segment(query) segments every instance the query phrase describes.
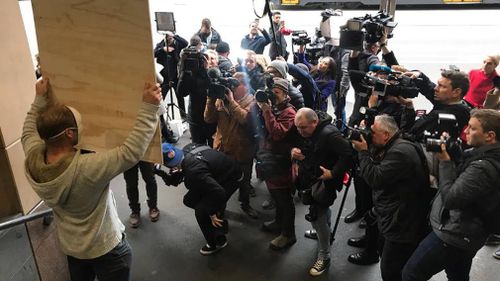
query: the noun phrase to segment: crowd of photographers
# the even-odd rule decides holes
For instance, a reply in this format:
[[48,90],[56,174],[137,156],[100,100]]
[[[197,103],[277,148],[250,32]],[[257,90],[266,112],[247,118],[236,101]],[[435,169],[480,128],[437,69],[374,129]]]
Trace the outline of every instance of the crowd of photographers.
[[[155,58],[163,65],[161,91],[164,97],[171,89],[175,91],[182,117],[188,121],[192,142],[181,150],[168,143],[162,144],[167,172],[155,166],[155,172],[169,185],[184,184],[188,190],[183,203],[194,210],[197,221],[207,243],[199,252],[204,255],[215,254],[227,245],[228,221],[223,217],[227,201],[238,188],[241,210],[255,220],[260,216],[251,203],[253,188],[250,183],[254,165],[257,178],[265,182],[276,209],[274,219],[263,223],[261,230],[276,234],[269,244],[272,250],[286,249],[296,243],[294,196],[299,196],[310,209],[305,219],[311,222],[312,229],[305,232],[306,237],[318,240],[317,256],[309,271],[312,276],[319,276],[328,269],[330,262],[330,246],[333,240],[331,207],[340,191],[353,177],[356,194],[355,210],[344,218],[346,223],[363,220],[366,235],[350,239],[347,244],[364,249],[348,257],[349,262],[364,265],[380,262],[382,280],[427,280],[444,269],[451,280],[468,280],[473,257],[490,236],[500,232],[500,186],[500,117],[499,106],[500,78],[495,70],[499,63],[498,56],[488,56],[480,70],[472,70],[469,75],[456,69],[444,70],[435,84],[424,73],[400,66],[393,51],[388,48],[387,21],[364,20],[363,48],[352,45],[354,50],[339,47],[329,34],[318,33],[324,40],[319,53],[303,47],[312,41],[286,28],[279,12],[275,12],[269,32],[260,28],[257,21],[249,24],[249,33],[241,40],[241,47],[246,49],[244,57],[234,64],[228,58],[230,47],[212,26],[209,19],[203,19],[201,29],[188,41],[169,31],[155,49]],[[134,132],[149,131],[146,138],[130,138],[142,151],[127,148],[122,167],[111,170],[98,184],[103,185],[116,174],[130,168],[145,150],[144,144],[152,136],[153,112],[158,105],[160,88],[149,84],[145,89],[143,115]],[[49,81],[39,80],[37,88],[38,100],[27,119],[23,141],[28,154],[27,169],[31,180],[42,198],[46,199],[41,182],[53,179],[36,172],[43,161],[36,149],[41,143],[34,135],[34,116],[43,105]],[[46,120],[38,118],[36,124],[40,137],[49,148],[57,148],[59,143],[73,154],[72,146],[78,142],[75,120],[51,130],[44,127]],[[108,219],[116,223],[106,231],[113,234],[114,244],[105,245],[99,254],[110,254],[114,246],[129,248],[114,215]],[[68,240],[66,254],[83,259],[95,259],[94,252],[77,247]],[[416,113],[411,100],[420,93],[433,104],[432,111]],[[345,115],[345,97],[351,84],[355,93],[354,109],[348,121]],[[284,37],[291,34],[299,49],[293,55],[297,64],[286,62],[289,52]],[[342,47],[350,46],[357,35],[348,29]],[[107,202],[107,193],[98,198],[102,209],[117,210]],[[322,24],[336,13],[329,10],[322,13]],[[334,108],[334,118],[326,113],[329,98]],[[82,260],[73,260],[71,269],[76,273]],[[78,228],[61,216],[62,226]],[[265,46],[271,42],[269,57],[262,54]],[[160,218],[155,202],[149,207],[156,209],[153,222]],[[56,215],[69,206],[54,207]],[[187,112],[183,103],[184,97],[189,97]]]
[[[348,239],[348,244],[363,250],[348,257],[349,262],[362,265],[380,262],[382,280],[427,280],[436,273],[444,269],[453,280],[467,280],[472,258],[496,227],[487,219],[498,213],[500,190],[496,184],[500,159],[498,111],[481,109],[485,100],[498,100],[499,78],[495,70],[498,65],[498,56],[488,56],[480,70],[472,70],[469,75],[454,68],[443,70],[436,84],[423,73],[400,66],[395,54],[388,46],[392,24],[384,14],[351,19],[342,29],[339,47],[324,29],[316,35],[324,39],[318,48],[318,38],[314,44],[304,31],[292,31],[286,28],[279,12],[275,12],[269,32],[259,27],[258,20],[249,24],[249,33],[240,41],[246,55],[234,65],[227,59],[229,45],[203,20],[207,34],[193,36],[188,47],[180,53],[177,95],[189,97],[188,119],[193,143],[199,146],[208,146],[235,159],[241,168],[242,178],[239,188],[241,207],[251,217],[258,218],[258,213],[250,204],[252,168],[255,162],[256,177],[265,182],[276,208],[275,220],[263,223],[262,230],[278,234],[270,243],[270,248],[277,250],[287,248],[296,242],[294,225],[295,215],[293,197],[296,193],[310,208],[306,218],[313,226],[304,236],[318,240],[318,257],[310,269],[312,276],[323,274],[330,262],[330,245],[334,235],[331,231],[331,206],[342,187],[345,174],[354,178],[356,209],[344,218],[349,223],[362,219],[360,226],[365,227],[365,236]],[[412,101],[420,93],[433,104],[432,111],[415,113]],[[228,242],[224,239],[209,238],[201,254],[211,254],[223,248]],[[351,84],[354,89],[355,99],[353,111],[347,122],[345,114],[345,97]],[[284,36],[291,35],[293,45],[300,46],[293,54],[295,65],[286,61],[289,53]],[[224,219],[222,206],[213,220],[214,229]],[[329,97],[334,108],[336,122],[326,113]],[[322,24],[328,21],[337,11],[328,10],[322,13]],[[351,26],[353,22],[362,24],[363,31],[356,31]],[[262,55],[265,46],[270,43],[269,57]],[[362,47],[356,45],[361,33]],[[467,176],[477,172],[476,180]],[[174,35],[168,33],[165,42]],[[498,102],[489,108],[498,108]]]

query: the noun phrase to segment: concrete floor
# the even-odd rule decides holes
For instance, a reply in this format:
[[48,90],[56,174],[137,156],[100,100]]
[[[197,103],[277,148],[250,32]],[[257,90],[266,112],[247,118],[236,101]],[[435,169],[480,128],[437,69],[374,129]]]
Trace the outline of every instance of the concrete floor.
[[[213,256],[202,256],[199,252],[205,241],[196,223],[193,210],[186,207],[181,203],[186,190],[184,186],[167,187],[158,176],[158,202],[161,215],[159,222],[153,223],[148,220],[144,184],[140,183],[142,214],[142,224],[138,229],[132,229],[127,226],[126,232],[133,250],[133,281],[188,280],[237,280],[241,281],[276,280],[333,280],[372,281],[381,280],[379,264],[368,266],[358,266],[347,262],[347,256],[359,250],[345,244],[348,238],[363,234],[363,230],[357,227],[357,223],[347,224],[343,223],[343,217],[353,209],[354,199],[354,190],[350,188],[335,241],[332,246],[332,261],[329,271],[316,278],[309,276],[308,271],[316,257],[316,241],[305,238],[302,233],[312,226],[303,218],[308,209],[296,199],[296,227],[297,243],[287,250],[280,252],[271,251],[268,246],[274,236],[260,231],[261,222],[273,219],[273,211],[262,211],[261,204],[268,196],[265,184],[252,180],[257,192],[257,197],[251,199],[251,205],[260,212],[260,219],[251,219],[240,210],[236,195],[232,197],[228,203],[227,212],[230,228],[228,236],[229,244],[225,249]],[[476,255],[471,273],[471,280],[487,281],[492,280],[500,280],[500,263],[491,256],[496,247],[487,245]],[[127,225],[129,212],[123,177],[119,176],[110,183],[117,200],[118,210],[124,224]],[[337,216],[343,190],[333,206],[333,216]],[[437,281],[447,280],[442,272],[431,280]],[[179,146],[189,141],[187,133],[181,140]]]

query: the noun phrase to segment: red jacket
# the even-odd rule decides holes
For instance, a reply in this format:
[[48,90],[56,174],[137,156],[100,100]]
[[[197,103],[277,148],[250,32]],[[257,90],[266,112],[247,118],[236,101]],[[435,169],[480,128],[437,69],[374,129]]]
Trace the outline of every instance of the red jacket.
[[[266,130],[268,134],[263,145],[262,149],[271,150],[273,153],[285,156],[285,158],[290,159],[290,155],[291,145],[285,138],[290,129],[293,127],[296,110],[288,103],[289,99],[283,103],[274,106],[272,110],[263,112],[263,116]],[[292,186],[291,169],[290,172],[286,174],[276,176],[266,181],[268,188],[288,188]],[[291,159],[289,164],[291,168]]]
[[468,103],[477,108],[482,108],[484,101],[486,97],[486,93],[490,90],[494,88],[493,82],[493,78],[499,75],[495,71],[489,75],[486,75],[480,68],[475,70],[471,70],[469,73],[470,86],[468,91],[464,98]]

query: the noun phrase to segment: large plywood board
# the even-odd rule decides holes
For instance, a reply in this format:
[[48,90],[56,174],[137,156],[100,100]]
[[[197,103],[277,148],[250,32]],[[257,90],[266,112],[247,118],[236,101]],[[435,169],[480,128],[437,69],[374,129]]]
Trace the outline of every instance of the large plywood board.
[[1,87],[0,94],[1,99],[0,106],[0,148],[4,148],[13,143],[21,137],[23,122],[30,105],[34,98],[35,94],[34,86],[35,84],[35,74],[25,30],[21,16],[19,5],[17,0],[2,0],[0,3],[0,33],[2,37],[0,45],[0,83]]
[[[106,150],[121,145],[132,129],[142,101],[142,92],[145,82],[155,82],[155,74],[148,1],[144,0],[32,0],[42,71],[43,75],[50,78],[53,92],[59,100],[78,109],[82,114],[84,131],[81,142],[83,148],[98,151]],[[143,160],[162,163],[159,129],[155,136]]]

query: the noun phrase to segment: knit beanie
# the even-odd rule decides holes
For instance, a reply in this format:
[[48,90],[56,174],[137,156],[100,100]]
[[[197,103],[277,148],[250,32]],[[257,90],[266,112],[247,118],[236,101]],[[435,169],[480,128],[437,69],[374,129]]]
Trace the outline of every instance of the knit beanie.
[[281,78],[274,77],[273,79],[274,85],[273,83],[273,88],[277,88],[280,89],[285,92],[284,93],[288,95],[289,89],[289,81],[285,79]]
[[269,67],[272,67],[278,71],[282,77],[282,78],[286,78],[287,76],[288,70],[288,66],[286,62],[279,60],[273,60],[269,65]]

